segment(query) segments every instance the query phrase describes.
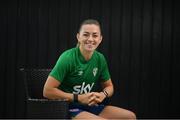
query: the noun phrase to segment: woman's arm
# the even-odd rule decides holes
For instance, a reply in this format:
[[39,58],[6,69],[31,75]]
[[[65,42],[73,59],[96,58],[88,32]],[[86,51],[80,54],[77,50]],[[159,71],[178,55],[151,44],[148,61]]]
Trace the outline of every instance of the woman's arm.
[[[70,102],[73,102],[74,98],[72,93],[68,93],[63,91],[59,89],[58,88],[59,84],[60,86],[60,82],[54,78],[50,76],[48,76],[47,80],[44,86],[43,92],[43,96],[49,99],[62,99],[66,100]],[[90,102],[89,99],[90,98],[94,95],[91,93],[87,93],[85,94],[78,95],[78,102],[82,103],[83,104],[88,104]]]
[[105,90],[107,93],[109,98],[110,97],[113,95],[114,91],[114,89],[113,84],[111,79],[110,79],[106,81],[101,83],[103,90]]
[[58,88],[59,84],[60,86],[60,82],[54,78],[50,76],[49,75],[44,86],[43,92],[43,96],[49,99],[63,99],[71,102],[72,100],[73,102],[73,94],[69,93],[67,93],[59,89]]

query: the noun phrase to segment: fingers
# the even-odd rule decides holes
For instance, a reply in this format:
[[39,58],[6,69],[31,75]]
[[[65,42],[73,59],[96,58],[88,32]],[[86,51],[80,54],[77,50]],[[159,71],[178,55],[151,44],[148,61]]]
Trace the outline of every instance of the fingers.
[[93,95],[92,97],[91,95],[88,101],[89,103],[93,102],[96,98],[97,97]]
[[99,105],[97,104],[102,102],[104,98],[102,94],[97,92],[90,92],[92,93],[87,93],[79,96],[79,101],[84,104],[86,104],[90,106],[95,105]]
[[96,98],[94,99],[90,102],[87,104],[90,106],[95,106],[93,105],[97,106],[98,104],[96,103],[100,103],[100,99]]
[[93,96],[91,100],[90,100],[88,104],[89,106],[94,105],[98,105],[96,104],[101,102],[101,99],[94,96]]
[[101,98],[101,93],[95,92],[91,93],[95,96],[97,97],[95,98]]
[[93,101],[88,104],[89,106],[98,105],[95,101]]
[[95,94],[94,96],[94,92],[91,92],[91,96],[89,93],[88,105],[90,106],[97,105],[97,103],[96,99],[97,99]]
[[91,97],[92,96],[94,95],[91,93],[85,93],[87,94],[83,94],[79,95],[78,101],[83,104],[88,104]]
[[99,105],[97,103],[103,102],[101,101],[103,100],[100,93],[96,92],[91,92],[93,93],[89,96],[88,105],[90,106],[95,105]]
[[101,99],[96,97],[94,101],[97,103],[99,103],[103,101]]

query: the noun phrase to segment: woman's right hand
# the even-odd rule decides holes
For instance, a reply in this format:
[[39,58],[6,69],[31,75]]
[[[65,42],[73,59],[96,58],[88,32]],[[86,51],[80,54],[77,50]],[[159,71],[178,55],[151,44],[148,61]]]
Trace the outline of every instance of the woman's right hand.
[[85,93],[87,94],[82,94],[78,95],[78,102],[83,103],[81,104],[86,104],[87,105],[97,97],[92,94],[94,93]]

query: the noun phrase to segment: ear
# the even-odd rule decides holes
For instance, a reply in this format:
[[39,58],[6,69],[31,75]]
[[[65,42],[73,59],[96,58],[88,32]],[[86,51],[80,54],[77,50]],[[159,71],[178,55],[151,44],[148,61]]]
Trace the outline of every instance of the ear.
[[76,36],[77,39],[79,39],[79,33],[77,33]]
[[76,37],[79,42],[79,33],[78,34],[77,32]]
[[100,44],[103,38],[102,34],[100,38]]

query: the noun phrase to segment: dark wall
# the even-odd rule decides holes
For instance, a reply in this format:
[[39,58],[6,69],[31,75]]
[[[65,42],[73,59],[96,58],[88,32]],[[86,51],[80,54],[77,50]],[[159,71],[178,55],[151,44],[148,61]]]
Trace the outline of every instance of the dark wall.
[[87,0],[12,0],[0,2],[0,11],[1,15],[0,22],[0,72],[1,76],[0,83],[0,118],[24,118],[26,105],[25,100],[23,80],[19,78],[19,68],[52,68],[60,54],[65,50],[75,46],[76,44],[76,34],[80,22],[87,18],[93,18],[98,20],[102,25],[103,37],[103,41],[98,50],[102,52],[107,59],[115,89],[115,93],[112,99],[112,104],[134,111],[139,118],[180,118],[180,95],[179,80],[180,68],[179,29],[179,6],[177,1],[173,0]]

